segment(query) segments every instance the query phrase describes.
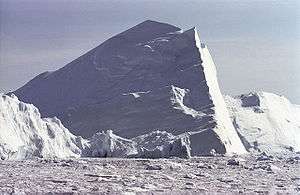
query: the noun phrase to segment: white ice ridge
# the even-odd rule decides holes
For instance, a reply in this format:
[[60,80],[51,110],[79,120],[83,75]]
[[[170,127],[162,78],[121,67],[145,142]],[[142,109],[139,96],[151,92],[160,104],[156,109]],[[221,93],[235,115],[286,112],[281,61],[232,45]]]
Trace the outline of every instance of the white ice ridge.
[[27,104],[19,101],[17,97],[13,95],[9,96],[5,95],[1,95],[0,100],[0,157],[3,159],[19,159],[30,158],[34,156],[47,158],[54,157],[64,158],[71,157],[79,157],[81,154],[81,150],[80,145],[82,145],[80,137],[76,137],[67,130],[56,117],[52,118],[42,118],[37,108],[31,104]]

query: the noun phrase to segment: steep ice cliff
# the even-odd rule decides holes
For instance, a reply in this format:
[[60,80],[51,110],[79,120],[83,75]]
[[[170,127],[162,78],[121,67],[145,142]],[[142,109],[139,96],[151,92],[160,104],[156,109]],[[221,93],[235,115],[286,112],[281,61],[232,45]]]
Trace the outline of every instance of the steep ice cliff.
[[80,145],[84,143],[80,138],[73,135],[62,125],[59,119],[55,118],[41,118],[40,114],[37,108],[30,104],[21,103],[16,96],[1,95],[0,100],[0,155],[1,159],[21,159],[34,157],[43,157],[47,158],[56,157],[62,158],[77,157],[81,156],[81,150]]

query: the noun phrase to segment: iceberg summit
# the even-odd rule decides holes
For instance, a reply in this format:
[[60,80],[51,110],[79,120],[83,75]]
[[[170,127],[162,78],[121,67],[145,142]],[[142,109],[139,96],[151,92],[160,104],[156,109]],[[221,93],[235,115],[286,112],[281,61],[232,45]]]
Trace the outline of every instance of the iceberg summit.
[[[58,152],[56,156],[136,157],[155,158],[174,156],[185,157],[203,155],[208,155],[212,153],[225,154],[244,154],[253,149],[260,150],[259,145],[271,152],[273,147],[267,147],[269,140],[261,140],[259,133],[253,134],[249,133],[248,128],[253,131],[255,124],[262,120],[268,120],[268,116],[255,112],[260,107],[249,105],[255,103],[252,97],[248,97],[241,100],[243,104],[239,104],[240,98],[235,99],[227,98],[225,102],[219,88],[215,64],[206,45],[201,42],[196,27],[185,31],[175,26],[154,21],[147,20],[107,40],[98,46],[58,70],[51,72],[45,72],[37,76],[22,87],[13,92],[19,98],[3,95],[1,107],[2,118],[9,117],[5,105],[11,102],[17,107],[20,102],[30,103],[36,106],[41,112],[35,116],[42,121],[40,126],[30,126],[29,136],[34,137],[31,141],[42,137],[36,147],[43,150],[37,154],[49,155],[47,151],[58,148],[66,142],[67,147],[62,154]],[[278,125],[276,131],[290,131],[284,127],[292,126],[295,136],[299,130],[299,117],[286,113],[290,124],[286,126]],[[0,139],[4,132],[11,134],[18,133],[20,125],[13,125],[6,128],[8,124],[7,120],[2,119],[0,133]],[[3,151],[19,151],[21,145],[9,147],[9,143],[3,138],[1,142]],[[268,122],[269,126],[267,130],[262,129],[271,135],[273,130],[270,123],[275,123],[281,117],[273,116],[274,120]],[[47,125],[64,132],[54,137],[48,129]],[[270,112],[276,112],[282,108],[287,112],[291,112],[288,106],[295,107],[291,104],[286,106],[278,106],[278,110],[269,108]],[[271,141],[278,151],[281,146],[280,139]],[[286,136],[284,148],[290,149],[288,143],[291,136]],[[299,141],[293,140],[292,149],[298,149]],[[40,135],[33,135],[30,131],[41,131],[45,132]],[[247,115],[256,117],[254,121],[243,118]],[[44,119],[40,117],[56,117],[59,119]],[[27,112],[23,108],[14,112]],[[10,125],[19,121],[9,121]],[[52,141],[56,145],[46,145]],[[278,104],[287,103],[278,100]],[[65,136],[58,139],[61,134]],[[271,101],[272,97],[265,100]],[[24,145],[28,144],[27,140]]]

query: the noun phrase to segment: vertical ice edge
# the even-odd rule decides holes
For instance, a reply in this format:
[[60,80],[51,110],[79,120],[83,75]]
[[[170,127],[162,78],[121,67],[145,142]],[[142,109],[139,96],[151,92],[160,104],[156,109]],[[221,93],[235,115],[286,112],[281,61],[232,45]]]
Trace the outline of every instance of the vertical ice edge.
[[207,46],[201,43],[196,27],[193,28],[195,38],[196,46],[199,50],[202,62],[202,65],[210,96],[212,101],[214,105],[215,118],[216,122],[216,126],[214,130],[220,138],[221,142],[224,143],[225,148],[227,154],[237,153],[242,154],[247,152],[239,137],[230,119],[228,111],[222,94],[221,93],[218,82],[216,68]]

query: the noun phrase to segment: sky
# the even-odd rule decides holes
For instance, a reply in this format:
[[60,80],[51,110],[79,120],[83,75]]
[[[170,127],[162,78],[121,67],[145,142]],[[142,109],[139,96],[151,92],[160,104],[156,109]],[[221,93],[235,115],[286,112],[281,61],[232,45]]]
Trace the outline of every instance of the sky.
[[145,20],[149,19],[172,24],[183,29],[187,29],[196,26],[199,32],[201,41],[208,45],[216,65],[218,73],[218,78],[221,90],[225,94],[236,95],[253,91],[266,91],[286,96],[293,103],[300,104],[300,1],[296,0],[215,0],[197,0],[193,1],[169,0],[160,1],[156,0],[149,1],[145,0],[98,0],[42,0],[0,0],[0,92],[7,92],[17,89],[41,72],[55,70],[65,65],[100,44],[107,39]]

